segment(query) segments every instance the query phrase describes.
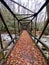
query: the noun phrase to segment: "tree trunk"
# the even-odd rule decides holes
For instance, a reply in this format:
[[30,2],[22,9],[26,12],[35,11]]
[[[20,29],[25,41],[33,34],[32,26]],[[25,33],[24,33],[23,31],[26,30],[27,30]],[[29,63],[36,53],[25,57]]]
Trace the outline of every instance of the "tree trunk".
[[49,3],[46,7],[47,13],[48,19],[49,17]]

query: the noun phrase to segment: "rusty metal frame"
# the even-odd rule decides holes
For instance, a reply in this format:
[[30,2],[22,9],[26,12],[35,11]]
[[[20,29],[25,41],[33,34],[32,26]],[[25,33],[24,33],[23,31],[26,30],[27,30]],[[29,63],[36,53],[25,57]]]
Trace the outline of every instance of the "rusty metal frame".
[[[25,21],[25,19],[30,18],[30,17],[34,17],[31,19],[31,22],[32,22],[32,20],[36,17],[37,17],[37,15],[42,11],[42,9],[49,3],[49,0],[46,0],[46,2],[42,6],[37,13],[35,13],[27,17],[24,17],[25,18],[19,19],[16,16],[11,10],[4,0],[0,0],[0,1],[11,13],[16,19],[18,21],[18,30],[19,32],[21,31],[19,30],[19,23],[20,23],[20,21],[23,21],[24,20]],[[32,35],[33,37],[35,37],[35,39],[37,40],[37,43],[40,42],[44,46],[49,49],[43,42],[40,41],[40,38],[41,38],[49,22],[49,19],[48,19],[44,28],[40,36],[39,36],[39,39],[37,39],[36,37]],[[5,27],[8,32],[12,40],[13,39],[9,31],[4,19],[1,13],[0,13],[0,17],[1,17],[3,23],[5,25]],[[18,3],[17,3],[19,6],[21,6],[26,9],[26,8]],[[32,27],[31,27],[31,30],[32,30]],[[10,0],[13,1],[13,0]],[[31,11],[30,11],[31,12]],[[33,12],[32,13],[33,13]],[[31,26],[32,26],[32,25]]]

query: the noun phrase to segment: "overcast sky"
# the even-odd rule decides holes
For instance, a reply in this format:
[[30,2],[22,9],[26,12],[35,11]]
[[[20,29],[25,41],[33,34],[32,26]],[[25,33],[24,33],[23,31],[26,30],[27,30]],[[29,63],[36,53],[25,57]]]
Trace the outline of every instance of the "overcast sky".
[[[27,4],[28,3],[28,0],[13,0],[21,4],[21,5],[23,5],[33,11],[33,12],[37,12],[41,7],[45,1],[45,0],[29,0],[29,5]],[[40,22],[41,19],[43,21],[45,17],[46,7],[39,13],[39,15],[38,15],[38,20]],[[14,4],[15,8],[14,10],[16,13],[18,13],[18,5]],[[20,7],[20,13],[22,14],[23,13],[23,8],[22,7]],[[9,5],[8,3],[10,0],[5,0],[7,3]],[[27,10],[24,9],[25,12],[28,12]],[[9,3],[12,4],[12,3]],[[20,2],[21,1],[21,2]],[[12,6],[12,5],[11,6]],[[9,6],[10,7],[10,6]],[[30,12],[29,13],[30,13]]]
[[[23,4],[24,2],[24,6],[28,8],[34,12],[36,12],[40,9],[43,4],[44,4],[45,0],[29,0],[29,8],[27,4],[28,0],[21,0],[21,2],[21,3],[23,6],[22,2]],[[39,20],[40,18],[39,23],[41,19],[43,21],[45,16],[46,8],[46,6],[40,13],[38,16],[38,18]],[[17,12],[18,11],[17,8],[18,7],[15,3],[15,11]],[[20,1],[20,0],[13,0],[17,2]],[[21,8],[21,12],[22,14],[22,10]],[[19,3],[20,3],[20,2],[19,2]]]
[[[38,11],[42,5],[45,1],[46,0],[29,0],[29,10],[30,9],[33,11],[35,11],[35,4],[36,6],[36,11]],[[21,1],[22,4],[23,2],[24,6],[28,7],[26,6],[28,6],[27,4],[28,0],[22,0]],[[17,2],[20,1],[20,0],[15,0],[13,0]],[[15,8],[17,8],[17,5],[15,3]],[[44,9],[44,11],[45,11],[45,10]],[[19,3],[20,3],[20,2],[19,2]]]

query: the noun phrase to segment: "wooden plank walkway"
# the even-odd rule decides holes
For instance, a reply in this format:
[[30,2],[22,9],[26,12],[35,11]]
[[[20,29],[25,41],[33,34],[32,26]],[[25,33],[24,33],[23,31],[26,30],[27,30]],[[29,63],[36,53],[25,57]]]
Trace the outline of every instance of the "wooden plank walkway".
[[16,44],[11,52],[11,53],[8,58],[4,65],[47,65],[45,58],[43,57],[40,51],[37,47],[34,42],[31,38],[27,31],[25,29],[20,36],[20,37]]

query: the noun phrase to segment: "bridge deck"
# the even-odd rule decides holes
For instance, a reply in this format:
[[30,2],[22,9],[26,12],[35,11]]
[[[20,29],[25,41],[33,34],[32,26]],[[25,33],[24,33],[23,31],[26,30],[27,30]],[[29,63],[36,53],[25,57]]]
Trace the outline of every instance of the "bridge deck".
[[4,65],[47,65],[45,58],[43,56],[38,48],[35,44],[33,40],[32,40],[30,36],[26,30],[24,30],[20,36],[20,37],[16,44],[11,52],[11,53],[8,58]]

